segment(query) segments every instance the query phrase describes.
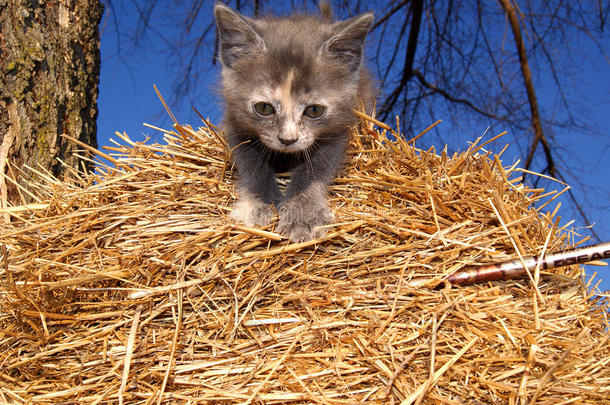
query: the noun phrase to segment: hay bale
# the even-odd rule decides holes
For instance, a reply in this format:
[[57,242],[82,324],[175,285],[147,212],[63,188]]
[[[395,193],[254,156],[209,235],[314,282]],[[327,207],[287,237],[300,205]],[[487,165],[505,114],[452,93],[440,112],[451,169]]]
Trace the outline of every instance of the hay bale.
[[[2,210],[11,222],[4,222],[0,242],[5,248],[1,273],[0,350],[0,401],[13,403],[312,403],[337,404],[370,403],[599,403],[610,400],[610,352],[606,304],[600,304],[581,280],[582,267],[571,266],[531,275],[534,280],[510,280],[459,287],[431,288],[447,275],[467,265],[488,263],[573,245],[578,236],[559,226],[556,213],[533,209],[533,203],[552,202],[555,194],[521,185],[517,167],[502,167],[499,157],[485,151],[480,138],[461,154],[420,150],[402,140],[388,142],[384,123],[381,132],[368,123],[352,140],[349,164],[331,189],[331,202],[336,219],[323,239],[292,244],[270,229],[253,229],[228,223],[227,215],[234,200],[232,176],[222,141],[212,124],[195,131],[183,125],[165,133],[163,144],[133,143],[125,134],[106,157],[114,163],[89,176],[76,173],[62,182],[37,169],[36,203]],[[415,288],[408,283],[415,277],[430,277],[430,284]]]

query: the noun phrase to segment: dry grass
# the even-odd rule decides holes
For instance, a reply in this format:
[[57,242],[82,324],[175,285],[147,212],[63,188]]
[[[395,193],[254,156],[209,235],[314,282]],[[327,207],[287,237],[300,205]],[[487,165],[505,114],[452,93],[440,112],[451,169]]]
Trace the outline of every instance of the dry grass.
[[417,276],[437,280],[467,265],[492,262],[572,245],[576,237],[558,226],[557,213],[532,208],[533,203],[551,202],[555,194],[522,186],[517,167],[506,167],[477,140],[465,152],[451,156],[417,149],[403,141],[387,142],[384,131],[362,129],[351,144],[350,163],[332,188],[331,199],[336,219],[323,239],[292,245],[270,229],[252,229],[228,223],[227,215],[234,200],[231,171],[220,138],[210,125],[197,131],[177,125],[162,145],[134,143],[125,134],[107,157],[115,164],[90,177],[76,174],[61,182],[38,169],[23,169],[36,172],[32,204],[5,209],[0,244],[6,246],[0,277],[0,401],[14,403],[282,403],[352,404],[356,403],[513,404],[601,403],[610,401],[610,351],[606,309],[586,291],[579,266],[561,268],[523,280],[510,280],[463,287],[414,288],[407,282]]

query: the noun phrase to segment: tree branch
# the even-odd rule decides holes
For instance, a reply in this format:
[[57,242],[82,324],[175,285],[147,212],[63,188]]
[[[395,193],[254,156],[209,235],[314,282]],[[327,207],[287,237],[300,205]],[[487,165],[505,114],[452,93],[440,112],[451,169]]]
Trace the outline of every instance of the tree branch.
[[555,177],[557,173],[550,145],[547,138],[545,136],[542,128],[537,98],[534,87],[525,47],[517,15],[515,9],[510,0],[499,0],[504,10],[509,21],[514,38],[519,58],[521,70],[530,108],[531,120],[535,136],[525,162],[525,168],[529,169],[536,150],[539,143],[542,144],[546,158],[547,164],[546,170],[551,176]]
[[392,16],[401,8],[405,5],[412,0],[402,0],[400,3],[395,6],[387,13],[382,17],[377,20],[372,26],[369,31],[373,31],[377,28]]
[[411,26],[406,51],[404,67],[401,79],[399,84],[393,92],[388,98],[384,104],[380,112],[380,116],[384,119],[386,119],[389,113],[396,103],[400,94],[407,84],[413,75],[413,67],[423,12],[423,0],[412,0],[410,9],[412,18],[411,19]]
[[438,87],[427,81],[419,70],[413,70],[413,76],[417,78],[419,82],[422,86],[431,90],[435,93],[439,94],[446,99],[451,102],[463,104],[467,106],[477,113],[486,117],[500,121],[507,121],[506,117],[500,117],[485,111],[478,107],[473,104],[468,100],[460,98],[455,97],[450,94],[445,90]]

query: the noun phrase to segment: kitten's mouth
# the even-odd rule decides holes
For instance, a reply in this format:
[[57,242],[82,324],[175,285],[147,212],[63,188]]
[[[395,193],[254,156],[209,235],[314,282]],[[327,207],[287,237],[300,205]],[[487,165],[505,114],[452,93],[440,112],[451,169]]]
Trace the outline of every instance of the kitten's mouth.
[[309,148],[296,147],[289,146],[287,147],[278,148],[276,149],[278,152],[295,154],[300,153],[305,151]]

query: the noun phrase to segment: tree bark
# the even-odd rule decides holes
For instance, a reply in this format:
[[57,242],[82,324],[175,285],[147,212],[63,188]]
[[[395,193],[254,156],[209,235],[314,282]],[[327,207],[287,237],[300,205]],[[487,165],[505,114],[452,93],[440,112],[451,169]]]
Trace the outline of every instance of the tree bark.
[[12,177],[27,190],[28,176],[18,170],[27,165],[31,167],[41,166],[57,177],[62,173],[62,165],[58,159],[73,167],[79,167],[80,159],[72,153],[78,148],[59,135],[65,133],[97,148],[96,134],[97,102],[100,60],[99,26],[103,9],[99,0],[65,0],[61,1],[23,0],[0,0],[0,204],[18,204],[32,200],[2,174]]

